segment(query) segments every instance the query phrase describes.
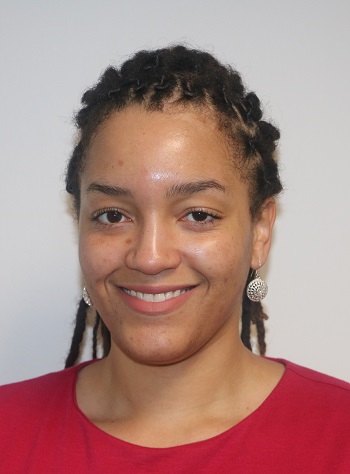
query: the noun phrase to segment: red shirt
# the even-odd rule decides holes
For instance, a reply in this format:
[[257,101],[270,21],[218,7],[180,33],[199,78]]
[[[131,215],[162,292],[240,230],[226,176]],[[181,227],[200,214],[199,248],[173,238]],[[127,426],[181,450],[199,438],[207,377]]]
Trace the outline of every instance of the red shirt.
[[286,361],[279,361],[286,365],[286,370],[278,385],[258,409],[238,424],[221,434],[207,440],[171,448],[146,448],[122,441],[107,434],[92,424],[78,408],[75,397],[75,383],[80,366],[27,381],[0,387],[0,472],[5,474],[110,473],[186,473],[285,474],[291,473],[324,474],[350,473],[350,384],[338,380],[298,366]]

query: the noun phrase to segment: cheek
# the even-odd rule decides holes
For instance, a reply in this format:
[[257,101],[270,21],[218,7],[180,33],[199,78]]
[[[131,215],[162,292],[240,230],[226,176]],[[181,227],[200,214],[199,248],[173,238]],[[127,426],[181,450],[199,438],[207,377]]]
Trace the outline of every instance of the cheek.
[[231,232],[229,233],[207,235],[201,242],[189,242],[183,252],[188,262],[208,279],[220,279],[221,283],[228,283],[232,284],[232,280],[235,276],[239,281],[239,276],[242,271],[244,280],[249,269],[251,254],[251,243],[249,238],[242,239],[242,236],[238,236]]
[[115,251],[115,247],[112,243],[98,235],[93,235],[81,234],[79,238],[79,258],[82,271],[86,281],[94,282],[106,277],[113,271],[119,263],[121,258],[120,253]]

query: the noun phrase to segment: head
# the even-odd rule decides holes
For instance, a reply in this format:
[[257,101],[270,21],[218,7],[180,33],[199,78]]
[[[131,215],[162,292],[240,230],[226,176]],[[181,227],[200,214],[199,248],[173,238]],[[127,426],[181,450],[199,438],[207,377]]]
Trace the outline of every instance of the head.
[[[74,150],[68,166],[66,178],[66,190],[73,195],[75,210],[79,220],[81,204],[81,184],[89,151],[99,131],[112,116],[136,106],[148,111],[164,112],[173,111],[192,111],[215,124],[233,167],[247,187],[249,196],[249,212],[252,220],[257,219],[266,201],[279,193],[282,188],[279,178],[274,153],[279,133],[275,127],[263,120],[259,101],[255,94],[246,92],[239,74],[229,67],[222,65],[208,53],[187,49],[181,45],[154,51],[142,51],[126,62],[119,69],[112,67],[108,68],[95,86],[84,94],[82,100],[83,106],[76,116],[76,123],[80,133],[78,142]],[[252,322],[257,325],[260,350],[263,354],[265,349],[263,320],[267,317],[263,313],[260,303],[252,303],[243,295],[242,330],[241,336],[245,345],[251,349],[250,328]],[[85,303],[80,303],[79,322],[81,337],[84,326]],[[109,333],[101,322],[106,351],[108,351]],[[100,320],[98,315],[95,330],[95,339]],[[76,340],[79,344],[80,335],[76,334]],[[251,280],[248,271],[247,284]],[[68,365],[74,363],[72,356]]]

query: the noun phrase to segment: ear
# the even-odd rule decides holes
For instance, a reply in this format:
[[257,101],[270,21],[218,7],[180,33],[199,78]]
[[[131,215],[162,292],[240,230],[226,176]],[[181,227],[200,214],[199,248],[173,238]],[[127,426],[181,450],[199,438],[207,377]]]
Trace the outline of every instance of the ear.
[[266,261],[270,250],[272,235],[272,231],[276,215],[276,203],[274,198],[268,198],[264,203],[254,221],[254,236],[252,252],[251,267],[253,269],[259,269]]

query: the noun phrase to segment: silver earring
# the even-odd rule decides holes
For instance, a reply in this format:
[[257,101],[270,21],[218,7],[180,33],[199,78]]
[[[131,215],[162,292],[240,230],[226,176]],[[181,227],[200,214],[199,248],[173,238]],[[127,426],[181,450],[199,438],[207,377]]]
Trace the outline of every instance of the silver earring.
[[82,296],[85,303],[90,307],[92,306],[92,302],[88,293],[85,287],[84,287],[82,292]]
[[251,301],[256,302],[260,302],[264,299],[268,292],[268,287],[265,281],[262,280],[258,274],[258,272],[256,269],[255,273],[255,277],[248,285],[246,291],[248,297]]

